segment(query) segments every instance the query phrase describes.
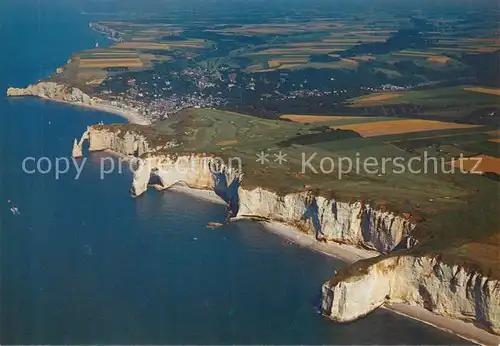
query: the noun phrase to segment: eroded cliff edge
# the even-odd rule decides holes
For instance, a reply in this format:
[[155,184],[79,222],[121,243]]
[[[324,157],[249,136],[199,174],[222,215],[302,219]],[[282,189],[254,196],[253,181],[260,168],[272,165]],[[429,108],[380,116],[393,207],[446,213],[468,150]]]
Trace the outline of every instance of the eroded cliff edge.
[[323,295],[322,308],[324,315],[337,322],[349,322],[367,314],[377,308],[385,304],[398,303],[420,306],[434,313],[472,323],[476,326],[496,334],[500,334],[500,282],[491,278],[477,270],[463,265],[444,262],[440,255],[390,255],[387,257],[361,261],[352,266],[340,271],[329,281],[324,284],[322,291]]
[[102,103],[100,99],[92,97],[86,94],[81,90],[77,88],[53,82],[41,82],[36,84],[31,85],[26,88],[8,88],[7,92],[7,96],[13,97],[20,96],[31,96],[58,101],[78,104],[92,106]]
[[82,152],[82,146],[85,140],[89,141],[89,151],[110,150],[123,155],[139,157],[134,174],[131,190],[133,196],[138,197],[147,190],[153,175],[161,182],[161,188],[166,189],[174,185],[183,184],[193,188],[213,190],[230,205],[231,217],[259,217],[292,225],[306,233],[320,236],[325,240],[354,245],[386,253],[398,248],[404,249],[415,245],[415,240],[411,238],[411,232],[415,226],[409,220],[388,211],[377,210],[362,202],[345,202],[314,195],[311,191],[300,192],[283,195],[265,188],[246,189],[243,184],[243,173],[237,168],[227,167],[209,154],[165,154],[162,149],[174,147],[179,144],[173,140],[160,146],[150,144],[143,135],[133,132],[114,132],[100,126],[93,126],[87,130],[79,141],[74,144],[73,152],[78,154]]
[[108,150],[137,159],[131,190],[132,196],[139,196],[146,191],[153,176],[161,183],[157,188],[166,189],[179,183],[193,188],[214,190],[227,204],[231,217],[258,217],[289,224],[306,233],[320,235],[328,241],[338,242],[375,250],[384,255],[371,259],[358,262],[340,271],[329,281],[323,285],[322,311],[324,315],[337,322],[348,322],[364,316],[382,305],[399,302],[422,307],[437,314],[469,322],[491,333],[500,334],[500,284],[498,280],[480,271],[452,261],[442,259],[440,255],[422,254],[405,251],[414,247],[419,242],[411,236],[416,226],[404,216],[372,208],[363,202],[346,202],[315,195],[310,190],[282,195],[264,187],[245,189],[243,174],[240,170],[225,166],[208,154],[170,153],[164,149],[180,147],[180,143],[165,138],[157,143],[153,143],[139,131],[123,131],[100,126],[93,126],[88,128],[79,141],[75,141],[73,151],[77,156],[82,154],[84,141],[89,140],[89,151]]
[[90,96],[79,88],[66,84],[46,81],[42,81],[24,88],[8,88],[7,92],[7,96],[14,97],[30,96],[53,101],[62,102],[74,105],[93,109],[109,113],[120,115],[127,119],[131,123],[145,125],[151,124],[149,120],[136,109],[120,103],[107,101],[98,97]]

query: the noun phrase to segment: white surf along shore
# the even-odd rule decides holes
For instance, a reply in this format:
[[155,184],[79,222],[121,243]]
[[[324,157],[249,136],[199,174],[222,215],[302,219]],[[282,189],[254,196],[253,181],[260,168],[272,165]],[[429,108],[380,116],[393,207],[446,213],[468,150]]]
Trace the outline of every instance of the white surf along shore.
[[[176,146],[176,143],[168,143],[161,148],[152,148],[142,134],[135,132],[122,133],[118,130],[100,127],[89,127],[79,141],[75,139],[73,151],[77,156],[81,156],[84,142],[89,142],[89,151],[111,151],[125,157],[141,156],[139,163],[141,167],[134,175],[131,188],[133,197],[141,196],[150,186],[151,175],[155,175],[161,183],[154,186],[157,190],[174,189],[213,202],[226,204],[230,213],[227,218],[232,222],[240,220],[259,219],[266,229],[297,244],[350,263],[371,259],[361,272],[347,277],[337,274],[323,285],[323,296],[322,309],[325,316],[337,322],[349,322],[364,316],[379,307],[416,319],[480,344],[499,345],[500,309],[500,282],[460,266],[443,262],[435,255],[407,255],[405,250],[419,244],[411,235],[415,226],[403,217],[386,211],[376,210],[361,202],[347,203],[313,195],[308,191],[279,196],[275,192],[261,188],[246,190],[242,184],[243,173],[231,168],[216,165],[221,163],[212,162],[210,157],[198,154],[176,157],[162,154],[160,150],[166,146]],[[315,237],[318,225],[326,242],[318,242]],[[394,250],[403,250],[394,255],[383,255]],[[305,217],[305,210],[310,216]]]

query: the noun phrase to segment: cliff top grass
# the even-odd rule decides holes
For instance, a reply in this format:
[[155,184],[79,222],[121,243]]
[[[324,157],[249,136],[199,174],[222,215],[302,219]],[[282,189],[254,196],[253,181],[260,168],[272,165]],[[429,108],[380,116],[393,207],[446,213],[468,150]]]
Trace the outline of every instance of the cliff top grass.
[[[178,147],[161,150],[164,154],[175,155],[198,153],[212,154],[223,159],[225,163],[234,166],[241,162],[245,176],[242,185],[248,189],[261,187],[283,195],[303,191],[311,191],[320,196],[345,201],[363,201],[376,208],[385,209],[402,215],[419,224],[413,234],[421,243],[414,253],[439,253],[460,261],[484,267],[484,271],[492,270],[500,275],[498,256],[500,248],[497,235],[500,229],[498,220],[500,184],[497,180],[475,174],[436,172],[430,171],[424,174],[425,162],[413,161],[412,172],[400,172],[388,161],[383,172],[381,163],[389,158],[398,158],[407,163],[412,159],[427,155],[445,165],[438,170],[449,169],[448,162],[461,153],[470,156],[478,155],[484,147],[493,155],[492,145],[498,148],[499,144],[489,141],[495,134],[490,127],[455,128],[386,135],[364,138],[355,131],[336,128],[335,122],[321,123],[298,123],[282,120],[271,120],[225,111],[210,109],[188,109],[178,113],[170,119],[149,126],[127,125],[112,125],[103,127],[124,132],[130,130],[144,134],[156,146],[173,139],[182,144]],[[360,119],[343,117],[338,125],[360,124]],[[386,118],[374,118],[364,120],[376,127],[378,122],[387,122]],[[261,153],[267,155],[264,164],[257,161]],[[354,166],[350,172],[346,171],[348,159]],[[362,164],[371,161],[377,163],[365,169]],[[280,164],[278,160],[280,151],[286,161]],[[310,166],[304,165],[311,156]],[[393,119],[395,125],[403,120]],[[355,167],[359,161],[359,169]]]

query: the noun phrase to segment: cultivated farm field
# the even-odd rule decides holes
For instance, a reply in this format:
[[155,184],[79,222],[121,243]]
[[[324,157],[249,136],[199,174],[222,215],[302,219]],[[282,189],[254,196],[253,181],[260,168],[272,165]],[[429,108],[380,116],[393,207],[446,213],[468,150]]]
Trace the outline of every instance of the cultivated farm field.
[[369,137],[389,135],[419,132],[438,130],[459,129],[479,127],[476,125],[461,124],[446,122],[416,119],[406,119],[404,120],[399,120],[385,121],[373,123],[363,124],[343,125],[338,127],[338,129],[348,130],[352,130],[367,138]]

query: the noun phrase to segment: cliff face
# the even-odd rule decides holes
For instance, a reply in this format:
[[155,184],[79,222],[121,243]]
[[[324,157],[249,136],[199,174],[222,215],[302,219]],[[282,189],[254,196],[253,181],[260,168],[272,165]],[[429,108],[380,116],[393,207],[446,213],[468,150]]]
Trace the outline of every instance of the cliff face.
[[496,334],[500,334],[500,282],[458,265],[451,265],[444,263],[434,256],[393,256],[379,261],[366,267],[359,275],[344,275],[340,272],[330,281],[324,284],[322,290],[323,294],[322,307],[323,313],[334,321],[349,322],[367,314],[385,303],[404,303],[421,306],[437,314],[474,323],[478,326]]
[[259,188],[249,191],[240,188],[240,215],[260,216],[284,222],[295,226],[309,233],[318,235],[328,240],[365,247],[384,253],[389,252],[398,246],[406,248],[410,234],[414,227],[409,221],[392,213],[376,210],[360,202],[352,203],[341,202],[333,199],[329,200],[320,196],[313,196],[307,192],[291,194],[280,196],[273,192]]
[[[292,225],[307,233],[320,235],[328,240],[365,247],[384,253],[414,247],[418,242],[410,236],[415,226],[406,219],[389,212],[377,210],[360,202],[348,203],[313,195],[309,192],[301,192],[281,196],[275,192],[260,188],[249,190],[242,186],[243,174],[238,170],[219,163],[210,156],[196,155],[178,156],[161,154],[161,148],[179,146],[174,142],[169,142],[160,147],[152,148],[145,137],[139,133],[114,131],[103,128],[90,127],[74,147],[74,152],[80,154],[84,140],[89,140],[89,151],[112,150],[122,155],[141,157],[134,172],[131,194],[136,197],[144,193],[152,182],[156,179],[156,187],[166,189],[176,184],[181,184],[200,189],[211,189],[228,204],[228,216],[258,216]],[[367,314],[385,303],[401,302],[421,306],[437,314],[472,322],[489,331],[500,333],[500,283],[458,265],[449,265],[432,256],[424,257],[390,255],[379,259],[376,263],[368,262],[355,274],[341,272],[323,286],[322,310],[324,314],[333,320],[343,322],[351,321]]]
[[127,132],[123,133],[119,132],[113,132],[105,130],[97,130],[92,127],[89,127],[82,136],[80,140],[77,144],[78,149],[75,151],[82,151],[82,145],[85,140],[89,140],[89,151],[111,150],[123,155],[130,156],[140,156],[146,153],[153,151],[146,139],[143,135],[133,132]]
[[75,138],[72,151],[72,157],[75,158],[79,158],[83,156],[83,152],[81,146],[77,141]]
[[406,220],[391,213],[378,211],[359,203],[346,203],[313,196],[308,191],[281,196],[274,192],[259,188],[247,191],[241,184],[243,177],[242,173],[236,169],[219,165],[209,157],[200,157],[196,155],[173,157],[158,155],[153,155],[140,161],[140,168],[135,171],[131,191],[135,197],[145,193],[152,175],[157,177],[163,188],[168,188],[176,184],[185,184],[193,188],[213,190],[230,205],[232,216],[261,217],[293,225],[307,233],[322,237],[328,240],[360,246],[383,252],[389,252],[399,245],[406,247],[407,241],[414,226]]
[[178,184],[186,185],[192,188],[199,189],[207,189],[212,190],[227,203],[230,208],[231,216],[237,215],[238,211],[238,189],[243,176],[240,171],[217,163],[211,157],[194,155],[188,156],[177,156],[153,155],[139,161],[138,167],[135,171],[131,189],[131,193],[135,197],[139,196],[146,191],[153,175],[161,185],[156,187],[166,189]]
[[51,82],[40,82],[40,83],[26,87],[28,88],[9,88],[7,91],[7,96],[34,96],[42,98],[74,103],[91,106],[99,103],[99,100],[84,93],[79,89]]
[[[365,247],[384,253],[389,252],[397,247],[403,249],[415,244],[410,241],[414,225],[407,220],[390,212],[382,212],[362,203],[348,203],[327,199],[320,196],[314,196],[308,191],[281,196],[275,192],[260,188],[248,190],[241,186],[243,174],[236,169],[222,165],[208,156],[193,155],[189,156],[168,156],[156,153],[162,148],[151,148],[144,136],[131,132],[121,133],[90,127],[83,135],[74,152],[80,153],[84,139],[90,141],[89,151],[110,150],[129,156],[144,156],[137,164],[131,188],[132,196],[139,196],[147,190],[152,177],[161,183],[161,188],[168,188],[176,184],[184,184],[194,188],[213,190],[228,203],[233,216],[256,216],[278,221],[298,227],[305,232],[333,241]],[[164,147],[177,146],[174,142],[166,143]]]
[[97,129],[89,126],[80,139],[80,140],[75,139],[73,146],[73,157],[81,157],[83,150],[83,145],[85,141],[89,141],[89,151],[98,151],[109,150],[121,155],[138,157],[148,153],[153,153],[159,150],[178,146],[178,142],[172,141],[168,142],[161,146],[151,147],[145,136],[133,131],[127,131],[123,132],[118,130],[114,131],[103,129]]

